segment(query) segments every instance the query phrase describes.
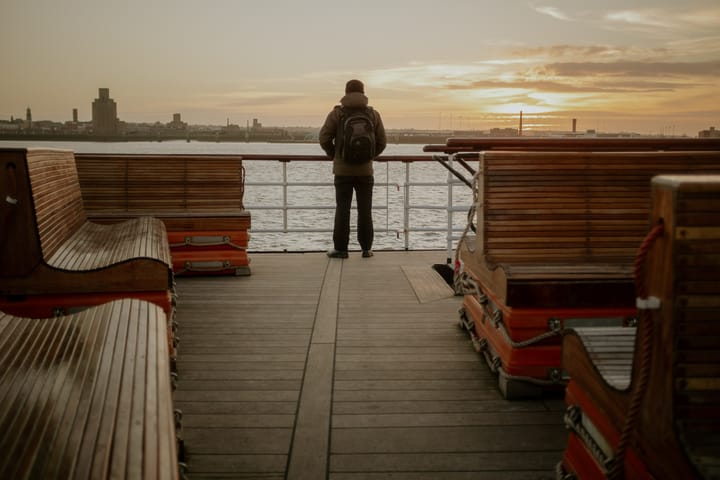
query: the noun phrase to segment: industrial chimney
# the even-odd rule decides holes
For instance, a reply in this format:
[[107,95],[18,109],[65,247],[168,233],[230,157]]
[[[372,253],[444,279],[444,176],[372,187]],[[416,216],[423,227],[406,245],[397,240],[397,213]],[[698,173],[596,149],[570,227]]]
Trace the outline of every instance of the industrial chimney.
[[520,113],[519,124],[519,131],[518,129],[519,136],[522,136],[523,124],[523,113],[521,109]]

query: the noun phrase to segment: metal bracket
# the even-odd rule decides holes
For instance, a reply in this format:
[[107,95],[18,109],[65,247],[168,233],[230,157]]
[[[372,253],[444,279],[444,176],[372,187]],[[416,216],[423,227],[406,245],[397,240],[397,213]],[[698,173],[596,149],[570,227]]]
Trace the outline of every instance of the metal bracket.
[[636,298],[636,305],[639,310],[648,310],[648,309],[652,310],[659,309],[661,304],[660,298],[655,297],[651,296],[646,298]]
[[[472,189],[473,187],[472,181],[467,179],[463,174],[452,167],[449,163],[447,156],[439,155],[434,155],[433,158],[449,171],[457,178],[465,184]],[[469,168],[466,164],[464,168]]]

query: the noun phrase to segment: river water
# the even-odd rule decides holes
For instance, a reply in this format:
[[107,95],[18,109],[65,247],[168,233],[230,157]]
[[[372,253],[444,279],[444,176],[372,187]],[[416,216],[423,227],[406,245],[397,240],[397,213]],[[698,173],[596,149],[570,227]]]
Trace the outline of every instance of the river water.
[[[291,207],[285,220],[282,212],[259,207],[280,206],[283,198],[282,187],[256,184],[278,183],[283,181],[283,168],[281,162],[243,161],[246,171],[245,207],[251,212],[252,224],[249,251],[321,251],[332,247],[332,235],[334,195],[330,162],[288,162],[286,174],[288,183],[328,183],[322,186],[288,186],[287,191],[287,204]],[[0,147],[43,147],[69,149],[79,153],[174,154],[214,154],[321,155],[322,151],[317,144],[289,143],[199,142],[172,141],[154,142],[82,142],[0,141]],[[402,163],[376,162],[373,217],[376,231],[374,250],[400,250],[405,249],[404,216],[406,169]],[[410,186],[409,191],[409,204],[416,206],[446,206],[448,202],[447,172],[438,162],[418,162],[410,164],[410,183],[442,183],[442,186]],[[409,228],[422,230],[407,233],[407,246],[411,249],[446,249],[448,214],[446,210],[412,209],[409,214]],[[388,145],[384,155],[430,155],[422,152],[423,145]],[[453,186],[453,204],[467,207],[471,201],[470,189],[463,184]],[[454,229],[461,230],[465,226],[466,216],[462,211],[454,214],[451,221]],[[288,230],[327,230],[323,232],[276,232],[285,228],[286,220]],[[359,249],[352,229],[350,250]],[[440,232],[424,231],[430,229],[444,229]],[[310,210],[303,209],[309,206],[318,208]],[[353,211],[352,220],[353,225],[356,217]]]

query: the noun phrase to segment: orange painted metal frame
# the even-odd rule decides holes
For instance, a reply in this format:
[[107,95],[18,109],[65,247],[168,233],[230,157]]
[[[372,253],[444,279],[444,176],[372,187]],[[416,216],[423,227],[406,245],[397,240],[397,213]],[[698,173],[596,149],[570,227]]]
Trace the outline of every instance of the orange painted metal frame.
[[511,338],[515,341],[523,341],[540,335],[548,331],[550,319],[556,319],[560,321],[561,328],[565,328],[565,321],[573,319],[588,319],[621,318],[626,321],[630,318],[636,317],[637,311],[635,307],[629,308],[583,308],[561,309],[510,309],[510,315],[502,319]]
[[172,299],[169,291],[153,291],[149,292],[125,292],[78,294],[36,295],[28,295],[16,299],[12,298],[0,297],[0,310],[11,315],[29,318],[47,318],[55,316],[59,313],[66,314],[89,307],[98,305],[121,298],[134,298],[144,300],[155,304],[161,307],[169,318],[172,311]]
[[[474,295],[465,295],[463,303],[475,326],[476,334],[480,337],[486,339],[495,353],[500,357],[504,371],[508,374],[543,379],[547,379],[550,369],[560,370],[562,365],[561,352],[562,337],[558,334],[532,345],[515,349],[491,318],[486,318],[482,307]],[[559,309],[506,310],[510,315],[504,315],[502,324],[513,342],[521,342],[536,337],[549,331],[548,318],[557,318],[561,320],[571,318],[587,318],[630,317],[635,314],[635,309],[614,309],[601,308],[597,309]]]
[[550,369],[561,369],[561,355],[560,336],[550,344],[547,342],[521,348],[514,348],[507,340],[499,328],[495,327],[492,319],[485,318],[482,308],[474,296],[466,295],[463,302],[467,312],[473,320],[476,335],[487,340],[492,350],[500,357],[503,369],[507,374],[515,376],[524,376],[542,379],[548,379]]
[[[249,266],[249,260],[246,250],[242,250],[231,248],[220,250],[195,250],[171,251],[171,255],[173,264],[173,270],[176,275],[234,275],[236,268]],[[220,262],[227,263],[220,269],[194,270],[187,268],[186,262]]]
[[[612,424],[606,413],[599,409],[588,395],[571,379],[566,389],[565,401],[568,406],[575,405],[579,407],[583,415],[587,416],[599,433],[614,449],[618,446],[620,439],[620,433]],[[580,479],[605,479],[606,477],[603,471],[580,438],[572,432],[569,436],[567,447],[563,455],[563,464],[569,473],[575,473]],[[636,452],[631,447],[626,453],[624,466],[625,478],[630,478],[636,480],[650,480],[654,478]]]
[[26,296],[16,299],[9,299],[5,297],[0,297],[0,311],[19,317],[40,319],[53,317],[59,314],[64,315],[90,307],[102,304],[122,298],[134,298],[154,303],[162,308],[168,318],[167,335],[168,347],[171,358],[175,358],[175,351],[171,321],[173,308],[171,295],[169,291],[153,292],[125,292],[57,295],[38,295]]
[[518,342],[533,338],[548,331],[549,327],[548,321],[552,318],[559,319],[564,328],[564,320],[581,318],[585,319],[618,318],[628,319],[637,316],[637,309],[633,304],[623,308],[608,308],[602,306],[601,297],[599,297],[599,306],[590,308],[525,308],[512,308],[507,306],[497,297],[493,291],[478,281],[478,286],[484,295],[488,297],[492,304],[502,312],[504,325],[509,335],[514,341]]
[[[246,249],[248,245],[249,235],[247,231],[168,231],[167,235],[170,246],[171,252],[182,251],[207,250],[229,250]],[[226,237],[232,244],[210,245],[196,245],[186,244],[186,238],[191,238],[193,237]]]

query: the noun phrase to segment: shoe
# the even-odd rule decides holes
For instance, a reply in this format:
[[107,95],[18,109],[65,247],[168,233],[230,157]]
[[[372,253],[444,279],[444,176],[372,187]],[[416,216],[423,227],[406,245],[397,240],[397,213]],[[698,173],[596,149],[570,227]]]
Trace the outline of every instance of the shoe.
[[371,251],[373,250],[363,250],[362,253],[362,257],[364,258],[368,258],[373,256],[375,254]]
[[334,249],[331,250],[327,252],[327,256],[331,258],[339,258],[343,259],[348,257],[349,256],[347,251],[341,251]]

